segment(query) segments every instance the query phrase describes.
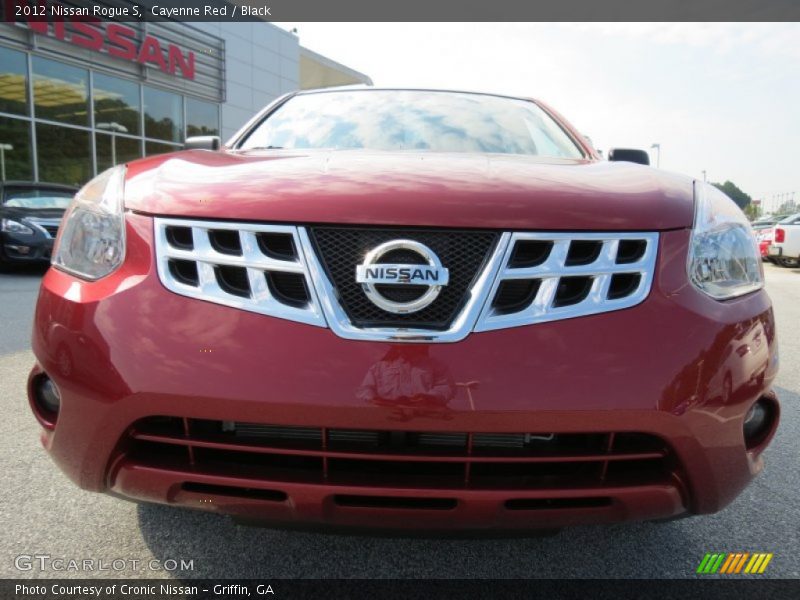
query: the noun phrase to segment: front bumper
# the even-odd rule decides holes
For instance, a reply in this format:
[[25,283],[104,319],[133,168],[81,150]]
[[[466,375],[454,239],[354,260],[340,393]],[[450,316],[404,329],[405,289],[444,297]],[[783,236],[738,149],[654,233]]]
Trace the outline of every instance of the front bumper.
[[[465,529],[544,527],[715,512],[729,503],[763,467],[761,455],[777,425],[777,403],[769,391],[778,366],[771,302],[763,291],[721,304],[704,297],[685,282],[687,230],[662,233],[656,279],[649,298],[635,308],[599,315],[471,335],[457,344],[407,345],[345,340],[326,330],[174,295],[161,286],[155,271],[151,218],[128,214],[127,261],[116,274],[92,284],[51,269],[42,283],[32,342],[37,359],[28,393],[44,371],[61,389],[62,407],[55,428],[44,417],[43,443],[67,476],[86,489],[273,522],[386,528]],[[266,461],[264,447],[241,449],[215,437],[198,436],[193,422],[231,422],[338,430],[381,431],[393,438],[424,433],[463,433],[470,440],[480,433],[529,433],[611,437],[636,432],[664,442],[657,469],[617,469],[608,457],[584,453],[578,462],[597,464],[592,478],[567,476],[577,459],[566,454],[536,458],[547,466],[516,472],[501,452],[482,463],[471,449],[437,453],[397,451],[341,452],[332,447],[283,449],[282,459]],[[753,402],[768,396],[776,414],[771,432],[756,447],[746,448],[742,422]],[[173,417],[187,429],[161,435],[141,430],[139,423],[155,416]],[[375,382],[376,374],[391,383],[392,373],[414,383],[411,395],[393,395]],[[337,472],[340,463],[366,465],[368,460],[382,468]],[[467,476],[452,477],[455,463]],[[402,356],[413,345],[418,356]],[[477,479],[482,469],[493,477]]]
[[51,257],[54,242],[53,238],[47,237],[42,234],[38,233],[28,236],[22,236],[6,233],[0,234],[0,261],[6,262],[23,263],[36,263],[49,262]]

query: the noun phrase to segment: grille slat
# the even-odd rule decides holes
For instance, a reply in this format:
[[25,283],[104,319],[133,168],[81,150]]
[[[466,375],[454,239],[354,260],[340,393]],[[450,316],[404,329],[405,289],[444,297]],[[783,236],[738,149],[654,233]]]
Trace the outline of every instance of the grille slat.
[[[427,484],[445,487],[506,487],[510,489],[535,489],[567,485],[588,486],[612,482],[617,477],[635,484],[637,479],[669,478],[673,458],[667,445],[655,436],[637,433],[609,434],[442,433],[327,429],[327,445],[321,428],[281,426],[188,419],[186,430],[182,432],[178,419],[158,417],[141,420],[133,427],[129,436],[129,455],[149,464],[167,460],[172,466],[183,448],[194,459],[193,470],[199,473],[225,468],[242,471],[265,481],[330,481],[357,480],[366,485],[381,487]],[[471,446],[467,441],[469,437],[475,438]]]
[[513,280],[503,281],[500,285],[493,301],[493,307],[498,314],[508,314],[518,312],[528,307],[534,300],[541,284],[540,280],[530,279],[532,280],[522,279],[518,280]]
[[570,246],[565,264],[567,266],[590,265],[598,259],[603,245],[602,241],[596,240],[589,241],[581,240],[575,240],[570,243]]
[[543,263],[548,257],[553,247],[553,241],[543,240],[520,240],[514,244],[508,265],[512,268],[528,268],[535,267]]
[[246,268],[223,265],[215,268],[215,276],[218,284],[226,293],[246,298],[251,298],[251,292]]
[[166,238],[170,246],[183,250],[192,250],[194,246],[192,236],[191,228],[179,226],[169,226],[165,228]]
[[168,267],[173,277],[178,281],[183,284],[191,286],[199,286],[199,281],[198,272],[196,263],[192,261],[178,260],[169,260]]
[[315,450],[276,445],[255,445],[233,440],[229,441],[175,437],[151,434],[137,431],[131,434],[132,439],[146,442],[226,451],[293,456],[321,457],[379,462],[427,462],[458,463],[555,463],[633,461],[649,460],[665,458],[666,452],[662,450],[657,451],[625,452],[602,454],[578,454],[518,456],[498,454],[493,456],[476,454],[471,456],[447,454],[404,454],[387,452],[372,454],[361,452],[337,450]]
[[241,242],[238,231],[232,230],[208,230],[209,240],[213,248],[218,252],[235,256],[242,256],[242,251]]
[[611,299],[623,298],[635,292],[641,280],[641,275],[638,273],[619,273],[613,275],[611,281],[608,293],[608,298]]
[[581,302],[587,298],[591,289],[593,279],[590,277],[580,276],[578,277],[562,277],[559,282],[555,297],[553,303],[553,307],[559,307],[575,305]]
[[304,307],[310,300],[310,296],[305,278],[302,274],[294,273],[272,272],[266,273],[267,281],[270,291],[274,297],[278,298],[282,302],[291,306]]
[[263,232],[256,235],[260,250],[269,257],[281,260],[295,260],[297,257],[297,252],[294,240],[292,235],[283,233],[267,233]]

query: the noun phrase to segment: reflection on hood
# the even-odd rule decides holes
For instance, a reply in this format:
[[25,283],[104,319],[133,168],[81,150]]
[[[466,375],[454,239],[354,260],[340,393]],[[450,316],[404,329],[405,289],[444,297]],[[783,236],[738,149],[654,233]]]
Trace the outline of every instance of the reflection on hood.
[[358,392],[358,398],[365,402],[379,405],[445,407],[455,395],[455,385],[452,377],[444,364],[429,356],[429,347],[422,345],[410,345],[406,346],[393,346],[382,359],[370,367]]

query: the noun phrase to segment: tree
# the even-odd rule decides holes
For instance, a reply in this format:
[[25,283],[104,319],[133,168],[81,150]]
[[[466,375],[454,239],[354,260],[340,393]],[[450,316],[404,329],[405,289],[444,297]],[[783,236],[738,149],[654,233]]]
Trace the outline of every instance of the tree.
[[760,206],[754,203],[750,203],[743,209],[745,214],[751,222],[759,218],[761,214]]
[[742,210],[752,202],[752,198],[732,182],[727,179],[723,184],[717,183],[711,183],[717,188],[730,197]]

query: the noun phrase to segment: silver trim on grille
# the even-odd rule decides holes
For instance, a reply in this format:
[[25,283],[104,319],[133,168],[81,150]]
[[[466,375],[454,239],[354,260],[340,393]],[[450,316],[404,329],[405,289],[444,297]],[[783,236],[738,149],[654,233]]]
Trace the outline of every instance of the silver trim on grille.
[[318,287],[319,297],[330,327],[339,336],[347,339],[404,342],[455,342],[463,339],[471,333],[499,268],[511,237],[510,232],[502,234],[483,271],[478,276],[468,293],[470,297],[464,307],[454,320],[449,329],[444,331],[408,328],[360,328],[353,325],[341,305],[337,300],[336,292],[315,252],[307,231],[303,228],[299,228],[299,234],[314,282]]
[[[502,262],[503,267],[495,280],[474,330],[479,332],[572,318],[629,308],[642,302],[649,293],[653,279],[659,238],[658,233],[544,233],[519,232],[513,234]],[[492,307],[492,303],[502,282],[515,279],[536,279],[542,281],[531,304],[518,312],[507,314],[500,314]],[[516,242],[526,240],[550,241],[554,243],[547,258],[542,264],[532,267],[513,268],[509,265]],[[593,277],[591,288],[585,300],[569,306],[555,307],[554,301],[561,278],[575,276]],[[572,241],[601,241],[602,246],[597,259],[588,264],[572,266],[565,265]],[[613,274],[640,274],[638,286],[632,293],[617,299],[608,299],[609,288]],[[640,240],[646,242],[645,250],[640,258],[632,263],[616,263],[619,243],[624,240]]]
[[[307,265],[303,248],[298,239],[298,227],[291,226],[162,218],[155,218],[155,236],[158,272],[161,282],[170,290],[181,295],[262,314],[322,327],[327,327]],[[306,306],[298,307],[281,302],[270,291],[264,273],[270,272],[303,273],[310,299]],[[280,260],[267,256],[260,249],[255,235],[261,232],[292,234],[298,256],[297,261]],[[223,265],[246,268],[251,292],[250,298],[237,296],[224,291],[217,282],[214,267]],[[242,257],[217,252],[212,246],[208,234],[209,230],[230,230],[238,232],[242,250]],[[195,287],[177,280],[169,270],[169,258],[191,261],[197,265],[199,285]],[[193,250],[186,250],[172,246],[167,240],[167,226],[192,228]]]
[[[339,337],[354,340],[396,342],[442,343],[460,341],[473,332],[481,332],[615,311],[637,305],[648,296],[653,282],[658,246],[659,234],[650,232],[570,233],[506,232],[501,234],[496,246],[469,291],[467,302],[446,331],[409,328],[360,328],[353,325],[337,298],[337,293],[313,247],[308,231],[303,227],[222,221],[206,221],[171,218],[155,218],[155,238],[159,278],[166,287],[177,294],[262,314],[331,329]],[[304,307],[287,305],[271,294],[264,273],[269,271],[303,274],[310,299]],[[529,305],[513,313],[503,313],[492,308],[502,282],[520,279],[540,280],[537,292]],[[509,267],[516,242],[527,240],[553,242],[546,260],[534,267]],[[262,232],[292,234],[297,255],[296,260],[281,260],[265,255],[259,247],[256,234]],[[217,281],[214,267],[227,265],[246,268],[251,292],[249,299],[226,292]],[[568,306],[553,306],[561,277],[591,277],[591,288],[583,300]],[[566,264],[572,241],[596,241],[602,243],[598,257],[589,264],[570,266]],[[209,229],[238,231],[243,255],[237,256],[218,252],[211,244]],[[199,283],[195,286],[178,281],[169,270],[169,259],[187,260],[196,263]],[[623,297],[609,300],[609,290],[614,274],[638,274],[638,285]],[[169,226],[192,228],[193,250],[181,249],[169,243],[166,231]],[[645,241],[645,250],[634,262],[617,263],[619,245],[622,240]]]

